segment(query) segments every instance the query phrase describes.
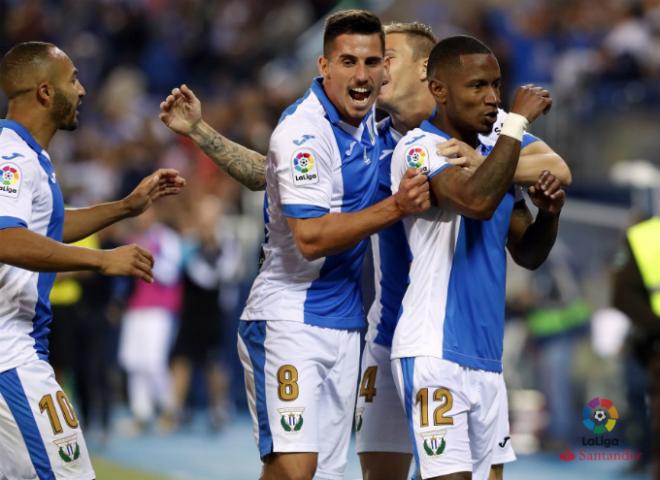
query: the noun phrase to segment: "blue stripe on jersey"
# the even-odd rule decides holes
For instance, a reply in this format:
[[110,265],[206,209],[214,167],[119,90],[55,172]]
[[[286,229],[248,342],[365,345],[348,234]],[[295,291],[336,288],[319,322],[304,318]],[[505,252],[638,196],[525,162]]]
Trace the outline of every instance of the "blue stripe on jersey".
[[412,445],[415,462],[418,470],[420,468],[420,464],[415,435],[414,431],[413,416],[413,410],[414,406],[413,399],[414,375],[414,371],[415,357],[406,357],[400,359],[400,363],[402,370],[402,374],[404,386],[404,403],[407,419],[409,437]]
[[14,418],[23,438],[28,450],[29,456],[36,471],[39,480],[55,480],[55,476],[51,466],[47,451],[35,420],[26,395],[16,369],[12,369],[7,371],[0,373],[0,393],[4,398]]
[[441,166],[432,172],[431,171],[428,175],[429,180],[431,179],[452,165],[448,163],[442,165]]
[[[361,271],[368,240],[362,240],[356,245],[336,255],[327,256],[320,270],[318,278],[312,282],[308,289],[304,305],[304,322],[311,325],[329,328],[338,328],[350,330],[364,328],[365,318],[360,287]],[[363,132],[359,142],[341,127],[341,119],[336,109],[327,97],[323,88],[321,78],[312,82],[311,90],[325,109],[327,117],[330,122],[339,151],[343,155],[341,163],[343,190],[341,212],[353,212],[365,209],[375,202],[378,185],[379,150],[374,131],[368,126],[373,120],[370,113],[362,120]]]
[[255,388],[256,405],[259,434],[258,445],[259,451],[262,458],[273,452],[273,441],[269,421],[267,406],[267,401],[265,379],[265,351],[266,329],[267,326],[265,321],[240,321],[238,331],[239,334],[246,346],[252,364]]
[[[381,271],[380,282],[380,318],[376,328],[377,332],[374,342],[391,349],[392,340],[403,298],[409,282],[409,270],[412,259],[412,254],[407,239],[403,222],[399,221],[387,228],[377,232],[380,256],[379,265],[375,265]],[[388,121],[379,133],[380,151],[389,153],[380,155],[379,182],[379,189],[377,195],[377,202],[391,196],[391,159],[393,151],[397,143],[390,133],[389,128],[392,122]]]
[[26,228],[28,227],[25,221],[19,218],[10,216],[0,216],[0,229],[13,228],[19,227]]
[[476,220],[461,216],[458,237],[449,281],[443,337],[443,357],[458,364],[472,368],[498,372],[502,371],[501,358],[505,308],[506,244],[514,198],[513,189],[506,193],[491,219],[486,221]]
[[310,205],[294,204],[289,204],[285,205],[281,205],[283,214],[287,217],[292,218],[304,219],[305,218],[315,218],[323,216],[329,213],[329,209],[317,206]]
[[304,95],[291,105],[283,111],[278,121],[278,124],[282,122],[285,118],[294,113],[297,109],[307,98],[311,92],[309,89]]
[[[52,165],[48,158],[42,153],[43,149],[32,136],[29,131],[17,122],[10,120],[0,120],[0,128],[8,128],[15,131],[30,147],[37,154],[40,165],[47,175],[52,197],[52,210],[46,236],[61,243],[63,237],[64,215],[64,204],[61,190],[55,180],[55,173]],[[52,314],[49,297],[55,278],[56,272],[39,273],[37,283],[38,297],[33,320],[33,329],[30,335],[35,339],[35,347],[38,357],[43,360],[47,360],[48,354],[48,336],[49,330],[48,326],[52,318]]]
[[530,133],[525,132],[522,139],[521,146],[521,150],[532,143],[537,142],[535,141],[540,141],[540,139],[534,135]]

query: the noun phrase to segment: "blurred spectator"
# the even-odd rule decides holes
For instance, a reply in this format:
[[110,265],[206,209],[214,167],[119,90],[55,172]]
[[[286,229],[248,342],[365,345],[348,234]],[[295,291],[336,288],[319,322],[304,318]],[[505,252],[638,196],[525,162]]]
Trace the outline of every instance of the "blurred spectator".
[[183,302],[179,329],[172,353],[172,375],[178,418],[185,418],[185,408],[194,366],[202,369],[206,382],[210,427],[217,431],[229,417],[228,376],[220,361],[220,351],[224,337],[228,335],[224,309],[221,304],[222,285],[235,280],[240,267],[241,256],[240,245],[230,232],[225,232],[222,222],[222,205],[217,197],[206,195],[195,202],[190,228],[184,242]]
[[148,213],[133,220],[136,230],[130,240],[149,250],[154,256],[154,282],[150,284],[142,281],[136,281],[123,317],[119,345],[119,362],[127,372],[129,404],[134,418],[134,428],[139,432],[143,431],[154,417],[156,407],[159,408],[161,430],[168,431],[174,427],[175,403],[172,391],[168,359],[176,320],[181,304],[181,260],[182,252],[180,238],[176,232],[158,221],[156,209],[152,208]]
[[[628,383],[633,418],[642,428],[634,445],[643,453],[639,468],[644,468],[649,461],[654,462],[654,480],[660,479],[660,241],[660,216],[655,216],[647,220],[637,223],[628,229],[625,243],[618,257],[614,277],[613,304],[630,318],[632,325],[628,341],[630,350],[626,365],[628,375],[632,376]],[[649,397],[648,406],[645,401],[646,393]],[[650,424],[650,429],[643,428]]]

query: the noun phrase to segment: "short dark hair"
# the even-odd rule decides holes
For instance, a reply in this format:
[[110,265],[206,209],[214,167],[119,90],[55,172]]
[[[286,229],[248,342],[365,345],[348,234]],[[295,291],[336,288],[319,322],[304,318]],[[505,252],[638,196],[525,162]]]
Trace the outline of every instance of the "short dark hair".
[[460,66],[460,56],[464,55],[481,54],[488,54],[493,55],[492,50],[482,42],[474,37],[466,35],[458,35],[444,38],[434,46],[430,54],[427,69],[427,75],[429,80],[435,77],[436,72],[441,68],[451,68]]
[[323,52],[326,57],[329,55],[334,40],[342,34],[366,34],[364,35],[376,34],[380,35],[383,52],[385,42],[382,24],[379,18],[372,13],[366,10],[354,9],[339,11],[331,15],[326,19],[323,40]]
[[26,92],[23,77],[34,73],[33,68],[38,67],[40,63],[48,60],[51,55],[52,49],[57,48],[54,44],[46,42],[34,41],[29,41],[16,44],[5,54],[0,62],[0,85],[7,96],[10,100],[19,95]]
[[405,34],[412,43],[414,59],[427,58],[435,45],[438,41],[430,26],[419,22],[393,22],[384,26],[385,35],[398,33]]

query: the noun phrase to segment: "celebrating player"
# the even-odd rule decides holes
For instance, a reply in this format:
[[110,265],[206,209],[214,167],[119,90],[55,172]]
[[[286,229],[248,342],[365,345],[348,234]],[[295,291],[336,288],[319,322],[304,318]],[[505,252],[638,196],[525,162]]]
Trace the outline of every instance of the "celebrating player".
[[93,479],[94,474],[81,430],[70,403],[55,379],[52,367],[47,362],[49,324],[52,316],[48,297],[57,271],[91,270],[108,275],[129,275],[152,282],[153,258],[149,252],[136,245],[129,245],[110,250],[97,250],[63,245],[81,239],[119,220],[142,213],[159,197],[178,193],[185,183],[175,170],[159,170],[146,178],[123,200],[81,209],[65,209],[53,165],[46,149],[57,129],[74,130],[78,124],[78,108],[86,92],[77,77],[77,71],[69,57],[52,43],[26,42],[15,46],[5,54],[0,64],[0,86],[9,99],[7,119],[0,121],[0,170],[3,174],[0,189],[0,295],[3,300],[0,312],[0,451],[0,478]]
[[[428,212],[404,220],[412,257],[409,286],[404,297],[392,344],[392,366],[398,391],[406,410],[408,426],[418,467],[424,479],[487,479],[492,461],[504,388],[501,363],[504,318],[505,248],[509,249],[515,261],[528,268],[535,268],[544,261],[554,242],[564,195],[559,181],[546,170],[528,191],[539,212],[534,222],[520,195],[511,185],[517,165],[526,125],[551,106],[550,93],[538,87],[528,86],[519,89],[495,145],[480,144],[479,135],[489,133],[497,120],[501,77],[498,62],[487,46],[472,37],[456,36],[440,41],[430,54],[428,65],[429,88],[438,106],[435,116],[407,134],[398,144],[392,157],[392,185],[395,193],[397,181],[411,165],[429,176],[435,204]],[[453,137],[481,150],[488,157],[472,174],[452,165],[436,149],[437,144]]]

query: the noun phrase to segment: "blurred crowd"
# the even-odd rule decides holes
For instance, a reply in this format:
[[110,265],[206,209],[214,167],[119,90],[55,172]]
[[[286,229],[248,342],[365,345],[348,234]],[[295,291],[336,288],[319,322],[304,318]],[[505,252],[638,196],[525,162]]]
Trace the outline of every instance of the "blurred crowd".
[[[52,345],[54,367],[72,386],[82,418],[109,431],[112,404],[125,398],[133,415],[132,429],[142,432],[158,417],[160,428],[170,430],[185,420],[191,385],[207,394],[199,403],[210,406],[209,419],[214,428],[220,427],[234,407],[228,391],[242,391],[242,377],[233,375],[235,324],[245,290],[256,272],[262,221],[260,215],[262,196],[240,188],[189,142],[171,133],[158,120],[158,105],[172,88],[185,81],[201,97],[206,121],[231,139],[264,153],[280,112],[308,86],[315,60],[301,44],[300,37],[320,46],[318,23],[338,2],[326,0],[0,0],[0,51],[22,40],[51,40],[71,55],[87,90],[77,132],[58,134],[50,147],[68,205],[76,207],[122,197],[145,175],[162,166],[177,168],[189,181],[184,196],[164,201],[149,214],[111,229],[88,241],[106,247],[134,240],[152,248],[156,258],[155,285],[71,275],[60,279],[54,294],[55,318]],[[568,106],[568,128],[578,128],[586,115],[606,115],[613,110],[649,109],[660,104],[660,0],[608,0],[462,1],[419,0],[380,2],[384,21],[424,21],[440,36],[461,32],[474,34],[493,47],[503,68],[507,93],[516,85],[533,82],[550,86],[558,102]],[[508,381],[531,402],[530,389],[544,395],[553,421],[539,427],[550,439],[571,442],[580,426],[579,409],[587,395],[569,374],[581,342],[588,342],[592,312],[608,304],[589,305],[579,258],[569,259],[570,247],[559,245],[549,264],[510,296],[511,317],[522,321],[524,334],[513,328],[509,337],[510,361],[525,361],[527,355],[535,355],[537,371],[546,372],[544,384],[528,385],[540,376],[523,372]],[[557,148],[573,168],[587,160]],[[128,396],[118,396],[122,383],[128,384]],[[203,382],[195,381],[195,370],[202,371]],[[599,359],[593,355],[584,370]],[[608,258],[599,259],[605,272]]]

